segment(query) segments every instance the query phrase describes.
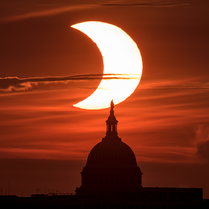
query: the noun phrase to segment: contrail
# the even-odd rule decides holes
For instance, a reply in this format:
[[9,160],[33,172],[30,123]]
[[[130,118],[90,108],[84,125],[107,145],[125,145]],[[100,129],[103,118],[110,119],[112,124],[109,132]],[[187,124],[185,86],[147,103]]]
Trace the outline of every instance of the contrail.
[[[36,85],[40,84],[41,83],[48,84],[67,83],[73,81],[97,80],[102,80],[123,79],[138,79],[142,78],[140,74],[84,74],[82,75],[58,76],[36,77],[23,78],[13,77],[3,77],[5,78],[0,77],[0,91],[8,92],[15,91],[24,91],[29,89]],[[204,89],[208,90],[209,88],[209,82],[196,82],[186,81],[188,82],[182,81],[183,82],[178,81],[178,83],[174,82],[173,84],[168,85],[168,82],[164,83],[159,81],[159,82],[154,83],[146,81],[148,82],[145,83],[140,85],[139,88],[142,90],[154,90],[152,89],[159,90],[181,89]]]
[[83,74],[85,75],[80,75],[62,76],[58,76],[38,77],[32,77],[26,78],[10,77],[0,78],[0,90],[3,91],[10,91],[14,90],[18,91],[22,90],[26,90],[30,88],[34,85],[38,85],[38,83],[43,83],[47,84],[52,83],[66,83],[70,81],[93,80],[99,80],[106,79],[104,80],[113,79],[138,79],[142,76],[139,74]]

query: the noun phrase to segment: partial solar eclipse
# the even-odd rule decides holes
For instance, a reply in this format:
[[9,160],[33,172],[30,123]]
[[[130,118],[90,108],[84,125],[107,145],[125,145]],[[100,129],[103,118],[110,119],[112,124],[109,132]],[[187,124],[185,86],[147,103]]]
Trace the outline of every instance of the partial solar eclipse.
[[142,73],[142,60],[140,52],[136,44],[133,40],[128,34],[118,27],[114,25],[108,23],[94,21],[90,21],[84,22],[70,26],[82,32],[90,38],[96,44],[100,51],[102,55],[104,68],[102,80],[97,88],[90,96],[74,105],[73,106],[84,109],[102,109],[110,107],[110,102],[113,98],[114,104],[117,104],[123,101],[132,94],[138,85],[140,81]]

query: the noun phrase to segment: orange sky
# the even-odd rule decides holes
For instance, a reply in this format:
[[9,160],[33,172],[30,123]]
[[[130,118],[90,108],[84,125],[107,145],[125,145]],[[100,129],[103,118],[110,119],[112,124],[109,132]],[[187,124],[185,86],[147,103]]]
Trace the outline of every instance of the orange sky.
[[[0,4],[0,26],[1,30],[0,51],[0,118],[0,166],[3,171],[0,175],[0,190],[2,194],[8,193],[8,182],[10,182],[10,194],[29,195],[36,192],[38,188],[43,192],[56,191],[68,193],[74,192],[75,187],[80,185],[80,172],[92,147],[105,136],[105,122],[109,113],[109,109],[92,111],[81,110],[72,106],[92,93],[99,83],[102,72],[102,59],[99,51],[94,43],[82,33],[71,28],[70,25],[83,21],[94,20],[103,21],[117,25],[127,32],[135,41],[141,51],[144,66],[141,82],[135,92],[124,102],[115,106],[115,114],[119,122],[118,127],[119,137],[132,148],[136,155],[138,163],[143,173],[142,186],[204,187],[204,198],[209,198],[209,184],[208,180],[209,170],[209,103],[208,92],[209,88],[208,59],[209,36],[208,25],[209,18],[207,1],[176,1],[151,1],[133,1],[134,5],[124,5],[127,1],[117,1],[117,5],[96,4],[92,1],[75,1],[70,4],[65,1],[34,1],[29,2],[9,0]],[[15,81],[4,77],[13,77],[29,79],[36,77],[42,78],[44,82],[28,83],[23,86],[13,83]],[[55,80],[50,83],[45,79],[49,76],[54,76]],[[66,77],[76,75],[75,79],[66,81]],[[63,77],[62,82],[56,82],[56,78]],[[88,75],[96,75],[94,80],[90,79]],[[101,1],[101,3],[114,3],[114,1]],[[84,80],[79,79],[80,74],[84,76]]]

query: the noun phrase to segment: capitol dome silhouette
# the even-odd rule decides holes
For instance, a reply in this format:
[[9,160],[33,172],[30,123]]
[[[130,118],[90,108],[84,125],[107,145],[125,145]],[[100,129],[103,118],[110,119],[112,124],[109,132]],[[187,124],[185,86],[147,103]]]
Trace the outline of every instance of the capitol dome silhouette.
[[130,165],[135,166],[137,165],[135,156],[132,150],[128,145],[123,142],[122,142],[120,138],[116,139],[112,139],[115,141],[106,140],[108,139],[103,139],[103,141],[99,143],[93,148],[89,154],[87,161],[87,166],[91,166],[100,165],[100,166],[111,165],[119,166],[124,165]]
[[76,195],[80,196],[89,197],[101,197],[110,196],[114,197],[120,194],[125,193],[129,193],[138,191],[142,188],[142,184],[141,179],[142,173],[140,169],[137,164],[135,155],[131,148],[126,144],[118,137],[117,128],[117,124],[118,122],[114,114],[114,105],[112,100],[111,105],[110,114],[106,122],[106,136],[102,140],[102,141],[95,145],[88,155],[87,162],[81,173],[81,186],[76,189]]

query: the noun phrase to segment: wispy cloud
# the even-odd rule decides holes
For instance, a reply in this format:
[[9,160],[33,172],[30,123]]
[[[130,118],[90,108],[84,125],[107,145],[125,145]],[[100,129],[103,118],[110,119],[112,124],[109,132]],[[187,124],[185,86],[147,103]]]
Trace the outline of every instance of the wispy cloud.
[[65,76],[61,76],[41,77],[32,77],[26,78],[10,77],[0,78],[0,91],[8,91],[6,92],[15,91],[22,91],[27,90],[40,83],[48,84],[51,83],[55,83],[53,84],[60,83],[66,83],[70,81],[92,80],[96,80],[107,79],[105,80],[114,79],[137,79],[141,76],[139,75],[133,74],[87,74],[83,75],[79,75]]
[[74,5],[69,5],[69,4],[64,6],[53,4],[47,5],[43,4],[37,6],[41,7],[46,6],[51,7],[55,7],[53,8],[49,8],[45,10],[39,11],[34,11],[26,12],[22,14],[11,15],[4,17],[0,18],[0,23],[3,22],[10,22],[22,20],[32,18],[48,16],[51,16],[67,12],[85,9],[89,9],[98,7],[107,6],[134,6],[145,7],[149,6],[166,7],[187,6],[191,4],[188,1],[184,0],[180,0],[174,1],[170,0],[164,1],[166,0],[112,0],[108,1],[104,0],[106,1],[100,1],[98,4],[98,1],[89,1],[91,2],[85,1],[86,2],[79,1]]
[[167,90],[176,89],[209,89],[209,82],[201,82],[195,81],[197,82],[187,81],[161,81],[163,82],[158,81],[156,82],[145,82],[147,83],[142,85],[141,84],[140,89],[144,89],[148,90],[149,89],[164,90],[169,89]]
[[174,1],[170,0],[164,1],[166,0],[111,0],[113,1],[109,1],[101,3],[101,5],[106,6],[142,6],[144,7],[149,6],[166,7],[186,6],[187,6],[191,4],[187,1],[185,0],[180,0]]
[[[76,81],[99,80],[106,79],[104,80],[117,79],[138,79],[142,76],[138,74],[85,74],[81,75],[61,76],[34,77],[23,78],[15,77],[0,77],[0,91],[8,92],[17,91],[25,91],[30,89],[39,84],[54,84],[61,83],[65,84],[71,81]],[[192,89],[190,90],[197,89],[203,89],[208,90],[209,88],[209,82],[197,82],[187,81],[181,80],[183,81],[157,81],[153,82],[151,81],[141,82],[140,86],[138,87],[142,90],[161,90],[182,89]]]
[[84,9],[88,9],[96,7],[98,7],[98,5],[94,4],[77,4],[79,5],[74,5],[62,7],[55,8],[42,11],[37,11],[29,12],[22,14],[17,15],[13,15],[1,18],[0,21],[1,22],[8,22],[17,21],[21,20],[26,19],[44,16],[51,16],[66,12],[67,12]]

